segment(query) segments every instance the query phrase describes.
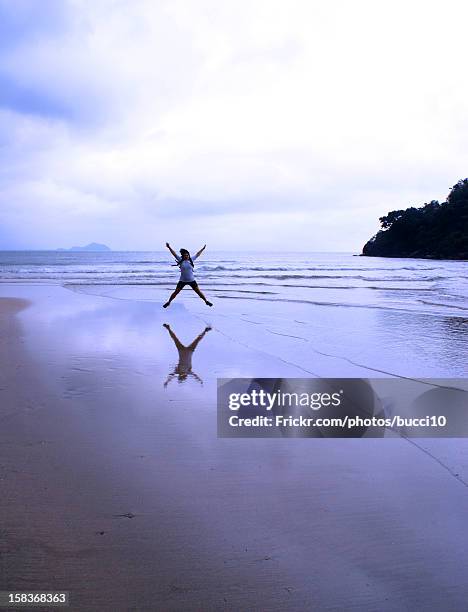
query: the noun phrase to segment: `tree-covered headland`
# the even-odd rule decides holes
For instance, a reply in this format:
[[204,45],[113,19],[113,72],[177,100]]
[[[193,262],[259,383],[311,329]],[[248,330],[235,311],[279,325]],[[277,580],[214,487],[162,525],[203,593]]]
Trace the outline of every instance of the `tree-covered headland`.
[[419,258],[468,260],[468,179],[463,179],[452,187],[446,201],[441,203],[434,200],[418,208],[412,207],[406,209],[392,211],[379,219],[382,229],[364,245],[362,255],[382,257]]

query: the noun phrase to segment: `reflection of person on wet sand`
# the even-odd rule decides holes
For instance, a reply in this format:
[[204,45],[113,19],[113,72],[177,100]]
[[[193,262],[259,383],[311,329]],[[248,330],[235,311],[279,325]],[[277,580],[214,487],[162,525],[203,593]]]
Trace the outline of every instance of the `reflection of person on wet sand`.
[[192,355],[200,342],[207,332],[211,330],[211,327],[207,326],[203,332],[198,335],[190,345],[186,346],[183,345],[167,323],[163,325],[168,331],[177,348],[179,355],[179,361],[174,370],[174,372],[170,373],[164,385],[165,388],[176,375],[179,382],[184,382],[189,376],[193,376],[198,381],[203,384],[202,380],[196,373],[192,371]]

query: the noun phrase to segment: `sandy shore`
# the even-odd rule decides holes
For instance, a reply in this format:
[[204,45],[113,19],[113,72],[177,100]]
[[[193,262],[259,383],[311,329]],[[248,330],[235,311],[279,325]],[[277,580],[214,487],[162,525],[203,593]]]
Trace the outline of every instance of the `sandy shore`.
[[[197,305],[193,312],[180,301],[167,312],[154,302],[82,295],[57,286],[0,286],[0,386],[2,522],[0,533],[1,589],[30,590],[69,590],[72,610],[466,610],[468,557],[465,534],[468,503],[468,450],[465,440],[422,440],[416,446],[402,439],[334,440],[280,439],[248,440],[216,439],[215,377],[246,376],[304,376],[304,372],[292,361],[250,346],[240,334],[228,334],[226,326],[217,326]],[[180,360],[180,350],[196,341],[196,351]]]

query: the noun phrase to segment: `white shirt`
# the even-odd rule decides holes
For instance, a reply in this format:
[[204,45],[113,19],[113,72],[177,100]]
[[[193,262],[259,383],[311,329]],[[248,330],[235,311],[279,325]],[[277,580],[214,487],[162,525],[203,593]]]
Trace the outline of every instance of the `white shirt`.
[[[195,281],[193,270],[192,266],[189,260],[183,260],[181,256],[177,256],[177,260],[180,265],[180,270],[181,272],[179,281],[183,282],[187,282],[187,283]],[[197,255],[192,257],[192,261],[195,261],[197,259]]]

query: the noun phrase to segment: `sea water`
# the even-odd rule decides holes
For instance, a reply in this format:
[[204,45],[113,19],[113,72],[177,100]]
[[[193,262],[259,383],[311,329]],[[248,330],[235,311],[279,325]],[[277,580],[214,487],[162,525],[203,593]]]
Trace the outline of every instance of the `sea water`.
[[[468,262],[361,257],[348,253],[296,253],[212,252],[206,251],[195,263],[195,276],[203,290],[215,297],[225,300],[237,300],[288,301],[300,303],[339,307],[379,308],[389,310],[401,310],[443,316],[468,317]],[[17,283],[57,283],[75,289],[98,294],[106,291],[105,286],[133,286],[146,287],[156,299],[162,299],[177,282],[179,273],[169,252],[74,252],[40,251],[2,251],[0,255],[0,282]]]
[[[293,367],[299,376],[339,376],[468,377],[468,262],[360,257],[350,253],[211,252],[207,250],[195,263],[195,278],[215,307],[209,309],[190,288],[186,288],[165,312],[162,307],[178,281],[179,270],[169,252],[98,252],[8,251],[0,252],[0,283],[29,284],[60,284],[70,291],[110,298],[123,306],[122,300],[145,302],[179,326],[182,319],[175,317],[177,312],[186,312],[198,318],[201,332],[207,324],[236,344],[283,363],[285,368]],[[255,358],[251,371],[258,371]],[[235,368],[229,375],[238,375]]]

